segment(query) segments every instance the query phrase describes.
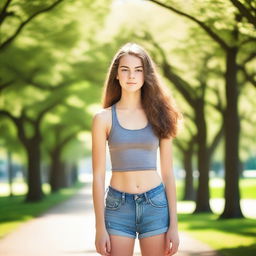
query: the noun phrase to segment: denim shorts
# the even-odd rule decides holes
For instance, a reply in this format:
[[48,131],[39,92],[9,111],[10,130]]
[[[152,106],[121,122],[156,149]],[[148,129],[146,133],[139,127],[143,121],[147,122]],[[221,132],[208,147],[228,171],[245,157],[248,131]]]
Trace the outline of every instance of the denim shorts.
[[108,189],[105,201],[105,222],[106,228],[109,234],[114,235],[124,236],[132,238],[136,238],[138,233],[138,239],[161,234],[167,232],[169,225],[169,212],[168,203],[164,186],[162,183],[160,185],[146,192],[138,194],[132,194],[119,191],[109,186]]

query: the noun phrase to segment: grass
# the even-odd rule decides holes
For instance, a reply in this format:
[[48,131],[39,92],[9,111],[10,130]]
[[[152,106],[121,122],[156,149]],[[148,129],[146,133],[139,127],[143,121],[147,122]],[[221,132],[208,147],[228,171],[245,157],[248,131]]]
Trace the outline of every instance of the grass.
[[[256,223],[255,219],[242,219],[218,220],[218,215],[214,214],[179,214],[179,229],[188,232],[192,236],[208,244],[213,248],[219,251],[224,256],[239,256],[243,255],[250,256],[254,256],[256,251]],[[0,196],[0,202],[1,207],[0,216],[0,238],[7,233],[14,229],[23,222],[39,215],[51,207],[73,195],[81,185],[81,184],[73,188],[64,189],[57,193],[49,196],[49,186],[44,184],[43,189],[47,196],[42,202],[36,203],[24,203],[24,195],[20,195],[26,191],[24,185],[16,183],[13,187],[16,195],[12,197],[7,197],[9,191],[0,187],[0,195],[2,190],[2,196]],[[240,179],[241,198],[247,198],[256,199],[256,179]],[[210,188],[211,198],[223,198],[224,184],[222,179],[211,179],[210,184]],[[177,191],[178,199],[182,198],[183,183],[181,181],[177,181]],[[3,191],[5,191],[5,196],[3,196]]]
[[[256,179],[254,178],[243,178],[242,180],[241,178],[239,183],[241,195],[241,199],[256,199]],[[224,192],[224,180],[219,178],[214,178],[210,180],[210,197],[213,198],[223,198]],[[183,181],[179,180],[176,182],[177,188],[177,196],[178,200],[182,200],[183,192],[183,188],[184,186]]]
[[[204,242],[213,248],[217,250],[224,256],[242,256],[240,255],[252,256],[256,255],[256,219],[231,219],[219,220],[216,214],[183,214],[179,214],[179,229],[187,232],[195,238]],[[256,199],[256,179],[250,178],[240,179],[240,184],[241,199]],[[224,183],[223,179],[210,179],[210,192],[211,198],[223,198],[224,190]],[[177,196],[180,201],[182,199],[183,191],[183,183],[179,181],[177,183]]]
[[83,183],[78,183],[74,186],[69,188],[65,188],[51,195],[49,192],[48,186],[43,186],[46,195],[44,199],[40,202],[36,202],[24,203],[25,197],[24,195],[16,195],[12,197],[5,196],[1,196],[0,199],[1,210],[0,213],[0,238],[1,238],[13,230],[17,228],[20,224],[33,218],[45,212],[49,208],[58,204],[74,195],[78,189],[85,185]]
[[196,238],[208,244],[213,248],[217,250],[224,256],[239,256],[243,255],[250,256],[254,256],[256,251],[256,230],[255,219],[232,219],[218,220],[218,216],[213,214],[179,214],[179,229],[187,232]]

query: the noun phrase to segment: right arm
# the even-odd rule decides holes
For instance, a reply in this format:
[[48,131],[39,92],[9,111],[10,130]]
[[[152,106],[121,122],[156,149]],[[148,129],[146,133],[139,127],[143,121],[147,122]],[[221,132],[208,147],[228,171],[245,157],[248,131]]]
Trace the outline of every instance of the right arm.
[[93,198],[94,210],[95,214],[96,234],[95,244],[97,252],[103,255],[110,255],[110,239],[105,226],[104,215],[104,203],[105,187],[106,149],[106,140],[107,136],[106,131],[106,122],[104,119],[103,113],[98,113],[93,117],[92,128],[92,158],[93,180]]

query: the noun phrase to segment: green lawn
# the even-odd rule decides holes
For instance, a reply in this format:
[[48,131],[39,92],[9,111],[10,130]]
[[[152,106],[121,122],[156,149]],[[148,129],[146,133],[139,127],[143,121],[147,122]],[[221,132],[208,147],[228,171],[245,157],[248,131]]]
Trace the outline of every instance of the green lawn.
[[[179,214],[179,228],[189,233],[194,237],[208,244],[212,247],[218,250],[225,256],[254,256],[256,251],[256,219],[244,219],[218,220],[218,216],[214,214]],[[78,184],[75,188],[64,189],[57,193],[52,195],[47,195],[43,201],[38,203],[24,203],[24,196],[22,195],[27,188],[23,184],[15,183],[13,187],[15,192],[16,196],[12,197],[3,196],[8,194],[6,187],[4,188],[4,184],[0,184],[0,195],[2,190],[2,195],[0,198],[1,211],[0,212],[0,237],[14,229],[23,222],[41,214],[49,208],[66,199],[73,195],[82,184]],[[240,185],[242,198],[247,198],[256,199],[256,179],[240,179]],[[222,198],[224,185],[223,180],[219,179],[211,179],[210,184],[210,188],[211,198]],[[179,199],[182,198],[182,190],[183,184],[181,181],[177,181],[177,194]],[[49,184],[44,184],[43,188],[46,194],[49,194]]]
[[[208,244],[220,252],[224,256],[256,256],[256,219],[240,219],[222,220],[218,220],[218,215],[214,214],[187,214],[181,213],[179,216],[179,229],[187,232],[196,238]],[[241,179],[240,183],[241,199],[256,199],[256,179],[248,178],[246,179]],[[211,198],[223,198],[224,188],[224,181],[221,179],[210,179],[210,192]],[[177,195],[178,199],[181,199],[183,194],[183,183],[180,181],[177,182]],[[187,202],[188,204],[193,202]]]
[[58,192],[53,194],[49,194],[48,185],[43,186],[46,196],[43,200],[39,202],[29,203],[24,203],[25,195],[16,195],[12,197],[5,196],[1,196],[0,199],[1,210],[0,213],[0,238],[2,237],[16,228],[21,224],[26,221],[38,216],[44,212],[51,207],[69,198],[76,193],[78,189],[86,185],[83,183],[77,183],[74,187],[62,189]]
[[[256,199],[256,179],[254,178],[243,178],[245,179],[240,179],[240,181],[239,186],[240,184],[241,199]],[[224,192],[224,180],[219,178],[215,178],[210,180],[210,197],[213,198],[223,198]],[[183,181],[179,180],[176,182],[177,188],[177,196],[180,201],[182,199],[183,191]]]
[[256,256],[256,219],[240,219],[222,220],[218,220],[218,216],[213,214],[179,214],[179,229],[187,232],[196,238],[208,244],[212,247],[219,251],[224,256]]

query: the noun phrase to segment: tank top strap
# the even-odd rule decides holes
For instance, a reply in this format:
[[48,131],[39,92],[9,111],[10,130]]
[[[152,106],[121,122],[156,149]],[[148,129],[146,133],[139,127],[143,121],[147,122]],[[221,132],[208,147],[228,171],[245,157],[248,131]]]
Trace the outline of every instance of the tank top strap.
[[112,112],[111,110],[112,114],[112,127],[115,127],[117,123],[117,119],[116,108],[116,103],[114,103],[111,108]]

